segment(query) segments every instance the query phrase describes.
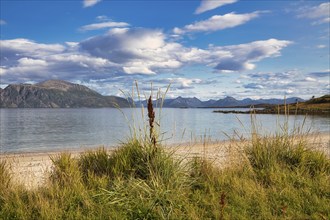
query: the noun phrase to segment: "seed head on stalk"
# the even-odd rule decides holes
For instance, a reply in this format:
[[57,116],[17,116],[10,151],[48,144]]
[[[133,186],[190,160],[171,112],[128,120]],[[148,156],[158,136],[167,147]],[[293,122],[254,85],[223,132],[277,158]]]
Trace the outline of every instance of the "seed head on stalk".
[[154,126],[155,114],[152,102],[152,97],[150,96],[148,100],[148,113],[149,123],[150,131],[149,136],[150,134],[150,140],[153,145],[154,148],[156,148],[156,138],[154,132]]

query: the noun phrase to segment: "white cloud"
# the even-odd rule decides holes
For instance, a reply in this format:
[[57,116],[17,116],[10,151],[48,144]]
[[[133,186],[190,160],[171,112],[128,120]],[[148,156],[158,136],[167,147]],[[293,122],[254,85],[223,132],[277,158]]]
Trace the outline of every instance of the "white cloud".
[[93,6],[101,1],[102,0],[83,0],[83,7],[86,7],[84,8],[89,7]]
[[326,46],[328,45],[319,44],[321,45],[317,45],[316,48],[321,49],[328,47]]
[[197,78],[188,78],[181,77],[177,78],[171,78],[161,79],[155,82],[159,82],[165,84],[171,84],[172,86],[172,87],[180,89],[186,89],[193,88],[192,84],[201,84],[203,81],[201,79]]
[[21,66],[47,66],[47,65],[46,61],[42,60],[27,58],[25,57],[18,60],[18,65]]
[[166,42],[164,34],[159,30],[141,29],[143,28],[131,29],[112,29],[107,34],[88,39],[80,43],[81,48],[93,56],[101,57],[122,65],[124,73],[132,74],[136,73],[143,74],[155,74],[155,70],[160,69],[171,69],[180,67],[181,64],[174,55],[174,51],[180,50],[182,46],[179,44]]
[[316,82],[317,80],[314,78],[310,77],[306,77],[305,80],[306,81],[312,82]]
[[63,45],[59,44],[43,44],[37,43],[31,40],[20,38],[17,39],[7,40],[1,40],[0,43],[1,48],[1,52],[0,56],[1,60],[5,58],[5,57],[9,58],[10,57],[22,57],[26,56],[37,57],[42,57],[51,54],[64,52],[65,48]]
[[110,20],[107,16],[103,15],[99,15],[101,16],[97,16],[96,19],[98,21],[109,21]]
[[106,21],[108,22],[97,23],[86,25],[79,28],[80,31],[88,31],[102,29],[106,28],[121,27],[125,27],[129,26],[129,24],[124,22],[120,22]]
[[[161,30],[138,28],[113,28],[105,34],[92,37],[80,42],[67,42],[64,44],[44,44],[25,39],[1,40],[1,69],[2,79],[5,82],[22,81],[19,79],[32,79],[36,81],[52,78],[60,78],[64,80],[110,78],[114,76],[136,74],[143,75],[153,75],[161,73],[172,73],[177,69],[193,65],[200,65],[220,71],[237,71],[253,69],[258,61],[268,57],[279,56],[281,50],[291,43],[290,42],[273,39],[262,41],[257,41],[245,44],[221,47],[212,45],[206,49],[202,49],[195,47],[187,47],[179,43],[168,40],[166,35]],[[189,81],[181,79],[181,88],[187,88],[192,83],[198,83],[198,80],[193,81]]]
[[23,79],[28,79],[32,80],[35,76],[42,74],[44,74],[44,71],[46,71],[48,65],[46,61],[38,59],[33,59],[25,57],[18,60],[17,61],[17,65],[11,68],[1,67],[0,71],[0,75],[4,76],[9,75],[11,79],[12,78],[18,77],[18,79],[25,78]]
[[233,71],[250,70],[255,68],[254,63],[266,58],[279,56],[282,49],[288,46],[291,42],[289,41],[273,39],[262,41],[257,41],[245,44],[221,47],[211,47],[210,49],[212,56],[217,56],[220,52],[220,56],[215,58],[215,62],[219,63],[214,68],[221,71]]
[[6,21],[1,19],[0,21],[0,25],[6,25],[8,23]]
[[220,7],[224,5],[234,3],[238,1],[239,0],[202,0],[200,6],[196,9],[195,14],[200,14],[207,11],[212,10],[216,8]]
[[113,63],[106,59],[96,57],[92,57],[85,54],[69,53],[65,53],[63,54],[55,54],[51,56],[47,57],[47,61],[56,64],[65,64],[74,65],[91,69],[92,70],[97,70],[103,68],[112,67],[116,67],[116,64]]
[[125,66],[123,68],[124,72],[128,74],[137,74],[135,73],[143,74],[147,74],[147,75],[151,74],[155,74],[155,72],[151,70],[147,67],[141,63],[139,63],[131,66],[127,66],[129,67]]
[[300,13],[298,16],[298,17],[307,18],[314,20],[315,21],[311,24],[317,25],[319,24],[330,23],[330,2],[326,2],[328,3],[321,3],[320,5],[312,7],[301,9],[300,8]]
[[285,91],[286,94],[290,94],[294,93],[294,90],[290,89],[289,89]]
[[243,88],[248,89],[244,92],[247,94],[252,94],[256,92],[261,93],[266,97],[272,97],[280,95],[290,94],[290,96],[303,97],[309,97],[313,94],[318,95],[323,95],[327,93],[327,88],[329,84],[329,80],[327,79],[322,80],[322,78],[318,79],[313,78],[302,72],[298,70],[292,70],[284,72],[269,72],[253,73],[244,75],[244,82],[242,86]]
[[256,12],[244,14],[239,14],[231,13],[223,15],[215,15],[210,18],[206,20],[196,22],[192,24],[187,25],[182,28],[174,28],[173,31],[176,34],[183,34],[195,32],[211,32],[235,27],[239,25],[241,25],[259,16],[261,12],[256,11]]
[[192,84],[199,84],[203,81],[200,79],[192,79],[182,78],[181,78],[174,79],[174,82],[177,82],[181,84],[181,88],[191,88],[192,86]]

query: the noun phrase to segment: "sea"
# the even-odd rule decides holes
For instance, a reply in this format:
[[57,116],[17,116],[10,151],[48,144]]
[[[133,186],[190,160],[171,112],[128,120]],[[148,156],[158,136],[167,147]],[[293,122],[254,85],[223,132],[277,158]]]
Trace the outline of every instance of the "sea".
[[[86,108],[54,109],[0,109],[0,154],[11,153],[45,152],[81,149],[82,150],[97,147],[116,147],[133,137],[144,138],[149,134],[148,121],[146,109],[138,108],[125,108],[121,109],[111,108]],[[264,135],[270,135],[287,131],[292,133],[293,131],[308,132],[330,132],[330,117],[322,116],[307,116],[301,115],[293,116],[261,114],[263,115],[213,113],[213,111],[222,109],[196,108],[165,108],[161,109],[155,109],[156,117],[155,129],[159,135],[159,142],[165,145],[171,145],[189,142],[218,141],[234,138],[249,138],[252,131]],[[221,110],[250,110],[248,109],[226,109]]]

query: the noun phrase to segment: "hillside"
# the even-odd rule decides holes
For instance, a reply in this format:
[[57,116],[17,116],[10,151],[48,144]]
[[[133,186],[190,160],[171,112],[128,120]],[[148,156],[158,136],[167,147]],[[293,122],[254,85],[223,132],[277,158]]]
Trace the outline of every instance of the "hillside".
[[247,111],[229,111],[217,110],[213,112],[220,113],[230,113],[249,114],[253,113],[260,114],[285,114],[294,115],[298,114],[303,115],[326,115],[330,116],[330,95],[325,95],[323,96],[318,98],[314,98],[304,102],[299,102],[283,105],[278,105],[276,106],[272,105],[268,106],[264,106],[265,108],[261,110]]
[[0,106],[2,108],[68,108],[91,107],[116,107],[117,105],[121,107],[127,107],[128,103],[127,100],[119,97],[111,96],[103,96],[85,86],[64,81],[58,80],[49,80],[35,84],[17,84],[9,85],[4,89],[0,90],[0,95],[1,99]]
[[305,102],[290,104],[286,106],[282,105],[276,108],[277,107],[266,108],[265,111],[271,111],[275,113],[279,111],[284,114],[285,110],[291,114],[296,114],[294,113],[301,114],[319,114],[330,115],[330,95],[325,95],[323,96],[318,98],[314,98],[309,100]]

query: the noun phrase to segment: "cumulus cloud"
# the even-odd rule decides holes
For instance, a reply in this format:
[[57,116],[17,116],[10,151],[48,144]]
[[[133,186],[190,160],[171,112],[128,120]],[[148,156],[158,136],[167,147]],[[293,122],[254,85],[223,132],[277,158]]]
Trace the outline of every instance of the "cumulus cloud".
[[8,23],[6,21],[1,19],[0,21],[0,25],[6,25]]
[[2,80],[7,83],[20,82],[28,80],[42,80],[52,78],[59,78],[68,80],[79,76],[82,77],[89,75],[95,75],[104,73],[109,68],[115,69],[116,65],[108,60],[97,57],[93,57],[86,53],[81,52],[76,42],[67,42],[66,45],[56,44],[42,44],[26,39],[13,39],[11,40],[1,40],[0,45],[2,49],[0,59],[2,65],[0,71],[2,76]]
[[227,4],[231,4],[236,2],[239,0],[202,0],[198,8],[196,9],[195,14],[200,14],[207,11],[212,10],[216,8],[220,7]]
[[[253,69],[258,61],[268,57],[279,56],[282,49],[291,43],[291,42],[274,39],[259,41],[238,45],[226,46],[222,47],[212,46],[206,49],[202,49],[195,47],[187,47],[179,43],[169,40],[162,30],[139,28],[113,28],[105,34],[92,37],[80,42],[67,42],[64,44],[44,44],[25,39],[0,40],[1,52],[1,70],[2,80],[8,82],[17,81],[21,81],[28,78],[36,80],[54,78],[60,78],[65,80],[82,79],[106,79],[110,77],[135,74],[142,75],[155,75],[161,73],[172,73],[177,69],[188,66],[195,65],[207,66],[219,71],[237,71]],[[180,78],[181,88],[187,88],[193,83],[198,83],[198,80],[189,81]]]
[[256,41],[251,43],[245,44],[222,47],[218,47],[212,46],[206,50],[194,47],[185,47],[178,43],[167,41],[165,35],[159,30],[154,30],[138,28],[139,29],[115,29],[111,30],[105,35],[94,37],[80,43],[82,49],[94,56],[101,57],[123,65],[123,71],[129,74],[137,73],[146,74],[154,74],[161,69],[174,69],[182,67],[183,65],[196,64],[201,64],[210,66],[218,70],[223,70],[236,71],[254,69],[255,65],[254,63],[268,57],[279,56],[282,49],[290,44],[290,41],[283,41],[275,39],[271,39],[264,41]]
[[12,57],[23,57],[29,55],[27,56],[36,57],[41,57],[56,53],[60,53],[64,51],[65,49],[64,45],[58,44],[45,44],[37,43],[31,40],[20,38],[16,39],[8,40],[2,40],[0,41],[1,51],[0,57],[1,61],[3,61]]
[[40,73],[40,72],[45,70],[47,66],[48,65],[46,61],[39,59],[33,59],[25,57],[17,60],[17,65],[9,69],[3,68],[3,66],[0,70],[0,75],[10,74],[11,75],[27,75]]
[[124,73],[133,74],[155,74],[155,69],[169,69],[178,68],[182,65],[175,55],[175,51],[180,51],[183,47],[179,44],[170,42],[166,42],[164,34],[159,30],[155,30],[139,28],[134,29],[112,29],[106,34],[101,36],[97,36],[86,40],[80,43],[81,48],[93,56],[101,57],[112,61],[122,65]]
[[300,9],[300,13],[299,13],[298,17],[311,19],[315,21],[311,24],[315,24],[314,25],[330,23],[330,3],[328,2],[326,3],[322,3],[319,5],[312,7]]
[[111,28],[118,27],[116,28],[125,27],[129,26],[129,24],[124,22],[119,22],[109,21],[105,21],[107,22],[95,23],[83,26],[78,29],[81,31],[88,31],[102,29],[109,28]]
[[211,32],[235,27],[239,25],[241,25],[259,16],[261,12],[257,11],[256,12],[243,14],[230,13],[223,15],[215,15],[210,18],[206,20],[196,22],[192,24],[187,25],[182,28],[177,28],[177,27],[173,29],[174,34],[178,34],[180,35],[188,33],[199,32]]
[[217,60],[218,64],[214,68],[221,71],[232,71],[251,70],[255,68],[255,64],[254,63],[259,61],[265,58],[279,56],[282,49],[288,46],[291,42],[289,41],[273,39],[262,41],[257,41],[246,44],[235,45],[231,46],[219,47],[211,47],[210,50],[216,56],[218,52],[222,53],[227,52],[227,55],[221,56]]
[[172,89],[173,88],[180,89],[189,89],[194,88],[193,84],[204,84],[203,80],[202,80],[198,78],[188,78],[180,77],[178,78],[171,78],[159,79],[152,82],[154,82],[164,84],[166,85],[171,84]]
[[83,7],[87,8],[85,7],[91,7],[100,2],[102,0],[83,0]]

